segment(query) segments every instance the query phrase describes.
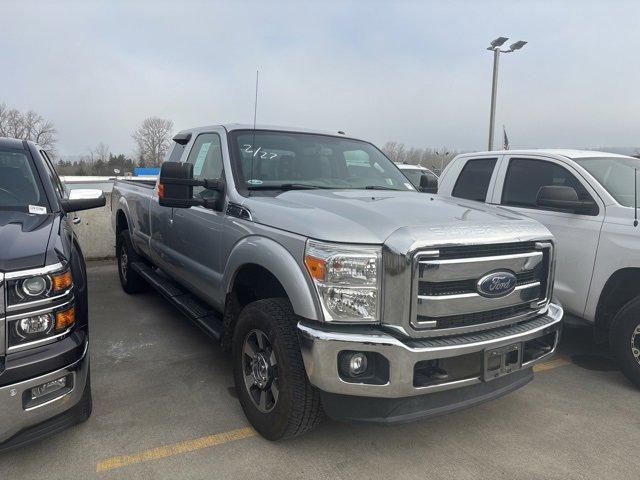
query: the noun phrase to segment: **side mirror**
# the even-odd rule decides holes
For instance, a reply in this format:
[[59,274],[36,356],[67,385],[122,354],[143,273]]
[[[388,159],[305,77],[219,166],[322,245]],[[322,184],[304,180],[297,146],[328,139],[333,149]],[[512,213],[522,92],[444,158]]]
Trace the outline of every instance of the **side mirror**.
[[[178,162],[164,162],[161,167],[160,175],[158,185],[158,191],[159,205],[174,208],[188,208],[198,205],[218,210],[221,210],[224,202],[224,194],[225,185],[223,181],[219,180],[205,179],[201,180],[193,178],[193,164]],[[220,192],[216,199],[212,200],[208,199],[198,199],[193,197],[193,186],[202,186],[208,189]]]
[[70,191],[68,198],[62,199],[61,202],[61,206],[64,212],[68,213],[102,207],[106,205],[106,199],[102,190],[98,189],[76,189]]
[[543,186],[538,190],[536,201],[537,206],[553,208],[578,213],[590,213],[597,207],[594,201],[580,201],[576,191],[573,187],[563,186]]
[[437,193],[438,185],[438,179],[434,175],[423,173],[420,178],[420,191],[427,193]]

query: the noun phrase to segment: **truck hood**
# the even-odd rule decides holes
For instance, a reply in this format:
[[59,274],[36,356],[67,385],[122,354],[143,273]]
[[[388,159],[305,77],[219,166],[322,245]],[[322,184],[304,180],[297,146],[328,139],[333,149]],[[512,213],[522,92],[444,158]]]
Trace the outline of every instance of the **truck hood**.
[[55,215],[36,215],[13,211],[0,211],[0,271],[9,271],[36,268],[44,266],[47,249],[52,228],[55,221]]
[[493,243],[500,241],[518,241],[529,239],[551,238],[549,231],[537,221],[503,209],[479,203],[408,191],[323,190],[286,191],[274,197],[249,197],[244,204],[251,212],[254,221],[263,224],[319,240],[349,243],[381,244],[397,230],[403,229],[408,236],[418,241],[434,239],[442,243],[465,243],[476,237],[480,242]]

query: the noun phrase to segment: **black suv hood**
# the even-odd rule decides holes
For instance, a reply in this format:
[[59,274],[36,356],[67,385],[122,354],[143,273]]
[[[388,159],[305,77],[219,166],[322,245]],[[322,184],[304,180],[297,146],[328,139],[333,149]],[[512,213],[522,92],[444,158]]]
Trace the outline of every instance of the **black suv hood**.
[[36,268],[44,266],[50,235],[56,216],[52,215],[37,215],[14,211],[5,211],[0,211],[0,271],[9,271]]

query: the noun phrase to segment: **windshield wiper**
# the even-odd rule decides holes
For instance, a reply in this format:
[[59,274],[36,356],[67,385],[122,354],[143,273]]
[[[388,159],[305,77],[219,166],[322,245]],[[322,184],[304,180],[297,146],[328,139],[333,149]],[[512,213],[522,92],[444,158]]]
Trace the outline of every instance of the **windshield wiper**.
[[375,185],[369,185],[362,188],[369,190],[387,190],[400,191],[397,189],[392,187]]
[[249,190],[280,190],[284,191],[293,190],[299,190],[322,189],[332,189],[335,187],[312,185],[313,184],[293,183],[286,183],[288,184],[274,185],[251,185],[246,188]]

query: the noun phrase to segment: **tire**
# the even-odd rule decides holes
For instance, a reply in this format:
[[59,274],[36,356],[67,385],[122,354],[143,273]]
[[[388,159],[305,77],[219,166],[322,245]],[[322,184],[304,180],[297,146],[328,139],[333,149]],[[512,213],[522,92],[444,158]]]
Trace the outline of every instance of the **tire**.
[[148,286],[145,280],[135,271],[131,268],[131,264],[135,262],[141,262],[142,258],[136,253],[133,247],[130,236],[129,231],[126,229],[121,231],[117,238],[116,245],[116,252],[118,267],[118,271],[121,285],[124,291],[129,294],[133,294],[145,291]]
[[621,308],[614,317],[610,334],[610,345],[613,352],[616,357],[623,372],[627,378],[637,386],[640,387],[640,297],[636,297]]
[[[324,416],[318,391],[308,381],[301,354],[296,331],[297,318],[288,300],[281,297],[256,301],[246,306],[241,312],[234,330],[232,344],[232,355],[236,388],[241,405],[251,425],[266,439],[277,440],[295,437],[311,430],[321,422]],[[260,374],[266,371],[260,368],[266,362],[267,380]],[[245,381],[245,372],[251,372],[250,380]],[[250,383],[257,378],[261,380],[262,385]],[[247,351],[254,349],[256,356],[248,355]],[[257,341],[262,334],[262,347]],[[278,397],[272,392],[275,384]],[[257,368],[257,374],[253,376],[254,368]],[[262,405],[263,395],[266,399]]]

